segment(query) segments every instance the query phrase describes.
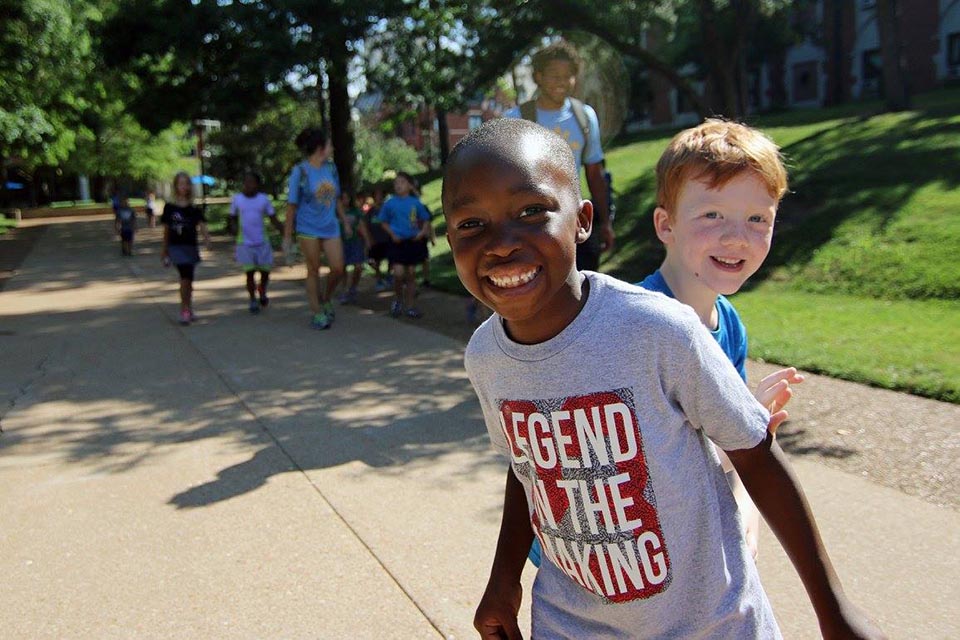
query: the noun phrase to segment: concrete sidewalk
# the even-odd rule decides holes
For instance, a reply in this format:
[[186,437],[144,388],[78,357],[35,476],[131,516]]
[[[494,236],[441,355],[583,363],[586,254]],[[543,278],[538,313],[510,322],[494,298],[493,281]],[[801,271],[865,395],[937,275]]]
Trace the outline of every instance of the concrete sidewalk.
[[[176,276],[159,265],[157,230],[141,231],[137,258],[121,260],[109,221],[51,225],[0,297],[0,502],[1,638],[474,638],[471,621],[492,558],[499,521],[505,464],[490,451],[477,404],[462,369],[461,343],[363,309],[343,308],[330,332],[310,331],[300,282],[302,268],[276,270],[271,308],[257,317],[246,314],[241,282],[227,250],[217,252],[199,269],[196,304],[201,320],[187,329],[176,326]],[[847,591],[895,638],[960,638],[960,514],[805,458],[795,462]],[[818,638],[815,622],[799,581],[768,531],[759,558],[762,575],[787,638]],[[528,626],[529,601],[521,615]]]

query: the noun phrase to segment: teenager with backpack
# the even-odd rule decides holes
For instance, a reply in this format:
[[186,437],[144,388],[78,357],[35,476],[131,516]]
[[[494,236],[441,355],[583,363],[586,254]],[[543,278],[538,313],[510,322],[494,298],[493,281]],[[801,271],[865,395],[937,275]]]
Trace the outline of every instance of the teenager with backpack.
[[538,88],[537,97],[505,112],[505,117],[520,118],[534,121],[559,135],[569,143],[578,167],[584,168],[594,210],[593,229],[589,238],[583,243],[577,245],[577,269],[597,271],[601,252],[612,250],[616,241],[609,210],[608,184],[605,179],[598,117],[592,107],[571,96],[580,67],[580,58],[575,48],[567,41],[559,41],[542,49],[533,56],[533,76]]
[[[331,159],[332,147],[325,131],[315,128],[306,128],[296,137],[295,142],[305,158],[292,169],[288,186],[289,191],[284,234],[284,250],[291,246],[294,232],[306,265],[306,291],[312,316],[311,327],[318,329],[328,329],[332,324],[335,312],[330,298],[345,273],[343,244],[341,237],[341,224],[346,234],[352,232],[340,199],[340,185],[335,165]],[[325,254],[330,269],[324,289],[320,287],[320,271],[321,257]]]

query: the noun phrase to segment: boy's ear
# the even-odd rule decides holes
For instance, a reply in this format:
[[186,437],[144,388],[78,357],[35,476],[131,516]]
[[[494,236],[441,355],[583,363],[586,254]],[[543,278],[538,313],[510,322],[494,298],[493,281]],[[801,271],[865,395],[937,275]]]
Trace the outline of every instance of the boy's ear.
[[592,229],[592,223],[594,212],[591,200],[581,200],[577,218],[578,226],[576,241],[578,245],[584,242],[590,237]]
[[671,245],[673,238],[673,224],[667,210],[659,206],[654,211],[653,219],[656,235],[664,245]]

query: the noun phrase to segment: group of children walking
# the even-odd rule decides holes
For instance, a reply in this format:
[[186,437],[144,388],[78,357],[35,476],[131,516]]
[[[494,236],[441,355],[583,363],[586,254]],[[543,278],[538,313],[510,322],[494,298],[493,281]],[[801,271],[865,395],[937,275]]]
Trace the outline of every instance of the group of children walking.
[[[416,267],[429,265],[428,242],[434,241],[429,212],[420,200],[416,181],[407,173],[399,172],[393,182],[394,194],[384,201],[381,191],[362,201],[340,187],[336,168],[330,157],[332,148],[324,131],[308,127],[294,140],[305,156],[292,170],[288,182],[288,201],[284,223],[279,221],[269,197],[260,191],[262,179],[253,170],[244,174],[241,192],[232,197],[226,230],[236,238],[235,260],[245,274],[249,313],[256,314],[269,305],[268,285],[275,257],[266,229],[266,221],[283,237],[283,251],[290,261],[294,248],[294,238],[305,263],[307,300],[311,313],[310,326],[317,329],[330,329],[336,314],[332,297],[342,283],[343,290],[337,298],[341,304],[357,303],[359,281],[367,263],[375,270],[377,292],[385,290],[391,280],[395,295],[389,315],[419,318],[423,315],[416,305]],[[161,256],[164,266],[176,266],[180,283],[180,323],[187,326],[197,318],[193,306],[193,284],[196,266],[200,261],[198,243],[201,236],[209,250],[210,238],[204,211],[193,203],[193,188],[189,174],[180,171],[173,180],[173,198],[165,204],[160,220],[163,230]],[[122,255],[131,255],[137,217],[125,196],[117,195],[114,204],[116,230],[120,238]],[[321,286],[320,267],[325,256],[329,270],[326,280]],[[148,218],[153,215],[153,198],[147,201]],[[382,262],[386,261],[390,272],[383,272]]]
[[[533,636],[540,638],[645,637],[775,638],[781,635],[755,567],[759,513],[763,514],[798,570],[827,638],[883,638],[883,634],[846,598],[801,491],[774,437],[795,385],[804,380],[791,366],[766,377],[752,393],[745,384],[746,330],[728,298],[758,269],[769,253],[778,206],[787,189],[787,175],[777,146],[761,132],[740,124],[713,119],[677,135],[658,161],[654,229],[667,251],[661,267],[635,286],[575,265],[576,248],[592,233],[593,203],[582,199],[577,165],[565,139],[529,120],[504,118],[481,125],[455,147],[443,179],[443,214],[458,275],[468,292],[495,312],[472,336],[464,362],[481,404],[490,439],[508,463],[501,532],[487,588],[476,612],[475,625],[482,638],[520,637],[516,622],[522,568],[529,553],[540,569],[533,590]],[[427,259],[431,222],[410,175],[397,174],[392,197],[362,207],[341,189],[325,132],[308,128],[296,140],[306,158],[291,171],[285,222],[281,224],[255,173],[248,173],[230,208],[230,230],[237,234],[236,259],[244,270],[251,314],[265,308],[273,255],[266,233],[266,219],[282,234],[285,252],[297,241],[306,264],[306,287],[313,328],[328,329],[334,321],[333,294],[352,266],[340,303],[354,303],[362,267],[370,260],[381,283],[380,262],[389,260],[395,296],[389,314],[417,318],[415,268]],[[182,172],[174,179],[174,199],[164,206],[162,258],[180,272],[181,323],[193,321],[192,287],[199,235],[210,244],[203,212],[192,204],[190,178]],[[124,243],[133,241],[125,232],[127,203],[120,203],[116,223]],[[331,269],[322,288],[319,273],[322,255]]]

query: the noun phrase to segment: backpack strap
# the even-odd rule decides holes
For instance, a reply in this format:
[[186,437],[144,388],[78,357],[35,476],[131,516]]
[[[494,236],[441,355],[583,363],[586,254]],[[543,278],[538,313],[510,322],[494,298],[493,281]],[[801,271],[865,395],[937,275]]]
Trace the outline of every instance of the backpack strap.
[[589,146],[590,142],[590,130],[589,121],[585,110],[585,106],[583,102],[575,98],[570,97],[569,99],[573,113],[582,131],[584,139],[584,153]]
[[520,114],[522,119],[529,120],[537,123],[536,99],[533,99],[520,104]]

